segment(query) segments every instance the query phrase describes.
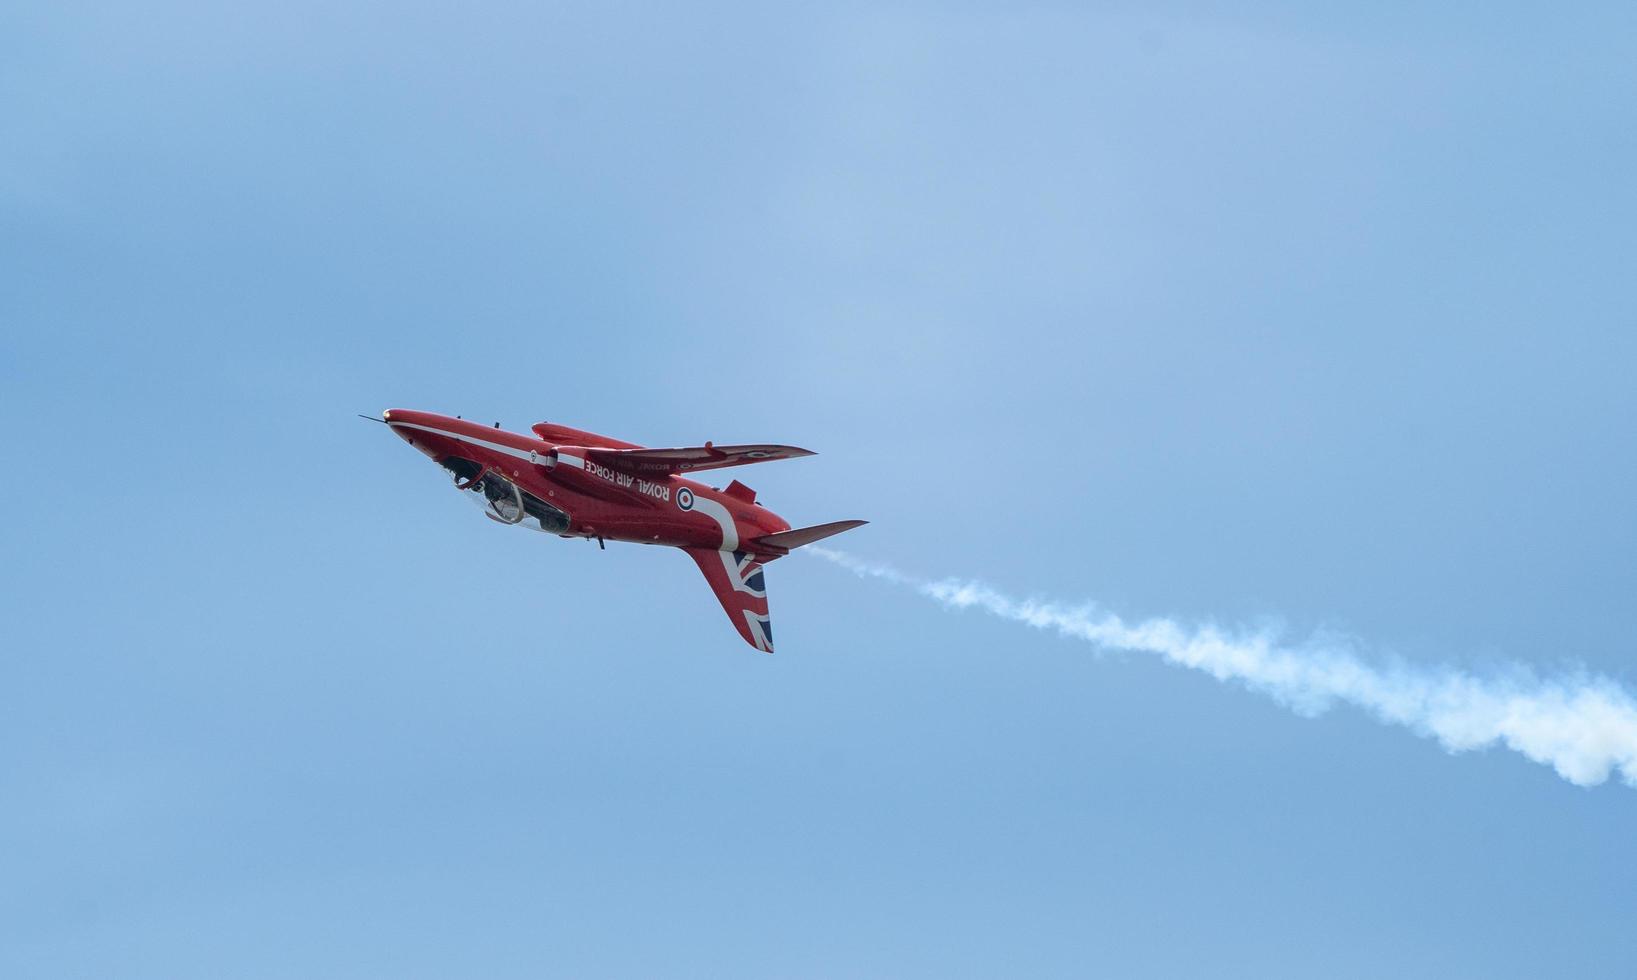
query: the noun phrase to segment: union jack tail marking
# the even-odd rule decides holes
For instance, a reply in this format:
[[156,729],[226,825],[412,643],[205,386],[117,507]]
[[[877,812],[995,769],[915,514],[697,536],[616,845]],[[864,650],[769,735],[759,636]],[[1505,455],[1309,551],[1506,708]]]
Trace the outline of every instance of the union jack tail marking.
[[686,548],[686,552],[695,560],[732,623],[746,641],[759,650],[772,653],[773,647],[763,564],[748,552],[738,550],[719,550],[708,548]]

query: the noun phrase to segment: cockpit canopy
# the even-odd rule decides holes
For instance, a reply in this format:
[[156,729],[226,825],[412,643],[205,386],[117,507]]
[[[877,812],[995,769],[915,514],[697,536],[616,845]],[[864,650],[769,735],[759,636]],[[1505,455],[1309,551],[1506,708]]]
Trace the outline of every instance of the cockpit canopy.
[[486,517],[502,524],[525,526],[551,533],[563,534],[569,531],[572,521],[566,512],[526,491],[500,474],[470,460],[451,457],[439,462],[451,473],[457,489],[483,511]]

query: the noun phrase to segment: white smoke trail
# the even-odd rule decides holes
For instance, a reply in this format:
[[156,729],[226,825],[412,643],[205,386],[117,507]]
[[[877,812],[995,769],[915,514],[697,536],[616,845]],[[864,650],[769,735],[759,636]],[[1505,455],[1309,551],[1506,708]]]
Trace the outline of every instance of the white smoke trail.
[[803,549],[860,575],[907,587],[951,609],[976,608],[997,617],[1086,641],[1104,649],[1156,654],[1170,663],[1203,671],[1222,681],[1236,681],[1308,716],[1319,713],[1338,701],[1361,707],[1381,720],[1436,739],[1451,752],[1481,749],[1499,742],[1537,762],[1549,765],[1563,778],[1582,787],[1600,784],[1616,769],[1625,783],[1637,788],[1637,699],[1611,678],[1581,673],[1543,680],[1522,666],[1484,679],[1447,667],[1418,666],[1395,660],[1380,665],[1361,657],[1348,639],[1324,635],[1298,646],[1281,645],[1273,631],[1229,633],[1212,626],[1190,626],[1160,617],[1131,624],[1089,605],[1075,606],[1011,598],[981,583],[952,579],[929,581],[828,548],[810,546]]

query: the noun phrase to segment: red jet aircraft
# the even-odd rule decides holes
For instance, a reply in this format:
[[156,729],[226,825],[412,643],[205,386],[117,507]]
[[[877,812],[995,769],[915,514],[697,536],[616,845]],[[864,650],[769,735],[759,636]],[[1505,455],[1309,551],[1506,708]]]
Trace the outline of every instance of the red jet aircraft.
[[491,520],[569,537],[680,547],[695,560],[741,637],[761,651],[773,652],[763,566],[796,548],[868,523],[854,519],[792,530],[789,523],[756,502],[756,492],[735,480],[721,491],[684,478],[684,473],[813,455],[807,450],[782,445],[745,445],[652,449],[544,421],[531,427],[535,438],[437,414],[392,408],[378,420],[451,473],[457,489],[468,492]]

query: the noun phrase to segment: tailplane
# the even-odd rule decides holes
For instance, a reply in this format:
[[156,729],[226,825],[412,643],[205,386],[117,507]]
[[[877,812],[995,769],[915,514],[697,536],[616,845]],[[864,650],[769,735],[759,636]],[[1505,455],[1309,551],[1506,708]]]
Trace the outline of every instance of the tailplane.
[[759,537],[751,543],[759,548],[770,547],[788,551],[867,524],[865,520],[846,520],[802,528],[793,529]]

